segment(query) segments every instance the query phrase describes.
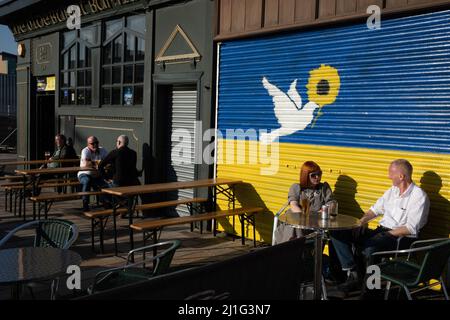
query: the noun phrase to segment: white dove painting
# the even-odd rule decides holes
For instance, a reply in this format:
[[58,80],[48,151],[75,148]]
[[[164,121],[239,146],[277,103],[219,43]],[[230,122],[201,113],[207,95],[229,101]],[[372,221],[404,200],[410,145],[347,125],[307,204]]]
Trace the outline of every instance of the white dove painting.
[[303,105],[301,96],[297,90],[297,78],[292,82],[287,93],[284,92],[275,85],[270,82],[266,77],[263,77],[262,84],[272,98],[274,108],[274,112],[280,127],[267,133],[263,131],[260,135],[260,142],[264,144],[269,144],[281,137],[293,134],[298,131],[303,130],[314,121],[314,113],[318,108],[317,117],[321,115],[321,110],[323,106],[334,102],[338,93],[340,85],[340,79],[336,69],[329,66],[323,65],[319,68],[311,71],[309,81],[307,86],[309,102]]

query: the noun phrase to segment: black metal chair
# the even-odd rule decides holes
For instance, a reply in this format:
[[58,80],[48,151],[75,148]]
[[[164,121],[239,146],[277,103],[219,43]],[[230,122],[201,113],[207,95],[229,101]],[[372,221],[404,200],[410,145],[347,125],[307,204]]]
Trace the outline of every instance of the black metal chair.
[[[395,255],[395,258],[386,261],[379,264],[382,279],[387,281],[384,299],[388,299],[392,283],[397,285],[404,290],[408,300],[412,300],[412,294],[416,293],[440,284],[444,295],[445,299],[449,301],[449,298],[442,275],[450,255],[450,239],[432,239],[428,240],[415,241],[411,246],[410,249],[378,252],[372,254],[372,258],[389,255],[388,256]],[[398,256],[402,254],[408,254],[406,259]],[[431,284],[430,280],[439,280]],[[422,253],[423,257],[417,255]]]
[[[48,219],[46,220],[37,220],[22,224],[10,231],[0,242],[0,248],[4,246],[17,232],[27,229],[34,228],[35,232],[33,243],[33,247],[50,247],[64,249],[69,249],[78,237],[78,227],[73,223],[69,221],[61,219]],[[59,283],[59,278],[52,279],[51,286],[51,292],[50,296],[51,300],[55,299]],[[33,288],[43,283],[41,282],[33,282],[26,285],[31,295],[34,298]]]
[[[171,262],[176,251],[181,243],[179,240],[172,240],[143,247],[132,250],[128,253],[126,265],[122,267],[105,270],[96,274],[93,285],[88,289],[88,293],[90,294],[118,287],[137,282],[151,279],[151,278],[168,272]],[[145,252],[153,250],[160,247],[168,247],[163,251],[147,260],[145,257]],[[134,260],[134,253],[143,252],[143,262],[132,263]],[[153,261],[153,268],[147,268],[145,264]],[[142,267],[137,266],[142,265]]]

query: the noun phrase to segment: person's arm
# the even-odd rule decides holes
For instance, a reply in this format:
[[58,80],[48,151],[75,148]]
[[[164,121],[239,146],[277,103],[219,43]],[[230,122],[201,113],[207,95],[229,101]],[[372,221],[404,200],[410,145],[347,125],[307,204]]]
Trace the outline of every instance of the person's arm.
[[300,194],[300,189],[301,189],[299,184],[292,184],[289,190],[288,196],[288,200],[290,207],[293,212],[300,212],[302,211],[299,204]]
[[298,201],[290,201],[290,207],[293,212],[300,212],[302,211],[299,205]]
[[99,172],[103,173],[104,172],[104,168],[109,164],[112,164],[117,155],[117,149],[115,149],[108,153],[101,161],[98,168]]
[[360,220],[361,225],[365,225],[366,224],[371,220],[377,217],[377,216],[373,211],[369,209]]
[[80,162],[80,167],[87,168],[88,168],[92,167],[92,163],[91,160],[93,159],[88,159],[88,151],[85,149],[83,149],[81,153]]

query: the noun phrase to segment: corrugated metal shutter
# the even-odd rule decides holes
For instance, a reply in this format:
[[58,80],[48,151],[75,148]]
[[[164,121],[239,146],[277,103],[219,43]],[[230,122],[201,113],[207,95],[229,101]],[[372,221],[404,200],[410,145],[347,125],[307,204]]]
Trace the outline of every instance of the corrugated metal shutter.
[[16,75],[6,75],[0,74],[0,116],[16,117],[17,94],[16,93],[17,88],[16,81]]
[[[438,12],[382,21],[381,30],[369,30],[365,23],[349,26],[293,33],[255,39],[228,42],[220,44],[218,115],[218,128],[226,140],[226,130],[240,128],[244,130],[254,129],[259,134],[245,143],[246,153],[254,153],[262,147],[260,130],[278,130],[281,126],[279,170],[275,175],[263,176],[260,169],[268,165],[226,164],[230,159],[218,158],[217,177],[245,178],[253,187],[242,187],[241,203],[262,203],[274,214],[285,201],[289,186],[298,180],[299,168],[304,161],[311,160],[318,162],[324,172],[323,180],[328,181],[338,196],[342,212],[359,215],[370,207],[390,185],[387,175],[387,167],[394,158],[408,158],[414,166],[414,181],[429,193],[432,203],[428,234],[448,236],[450,229],[450,111],[450,11]],[[270,242],[271,214],[260,218],[257,231],[263,240]]]
[[[195,143],[195,127],[197,104],[197,91],[195,86],[181,85],[173,86],[172,96],[171,133],[171,146],[170,151],[171,167],[168,172],[168,181],[189,181],[195,179],[195,165],[194,161]],[[178,198],[188,198],[193,197],[193,190],[178,190]],[[177,212],[180,216],[185,215],[190,215],[185,206],[181,206],[177,208]]]

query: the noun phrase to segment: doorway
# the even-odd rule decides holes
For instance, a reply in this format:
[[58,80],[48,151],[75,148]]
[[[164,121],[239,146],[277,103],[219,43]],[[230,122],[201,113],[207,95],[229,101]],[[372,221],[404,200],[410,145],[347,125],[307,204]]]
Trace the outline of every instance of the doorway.
[[34,146],[34,151],[31,156],[35,159],[43,159],[46,151],[53,152],[54,148],[55,124],[55,94],[53,90],[48,92],[36,92],[36,102],[34,110],[34,115],[32,119],[32,122],[34,129],[31,133],[32,146]]

